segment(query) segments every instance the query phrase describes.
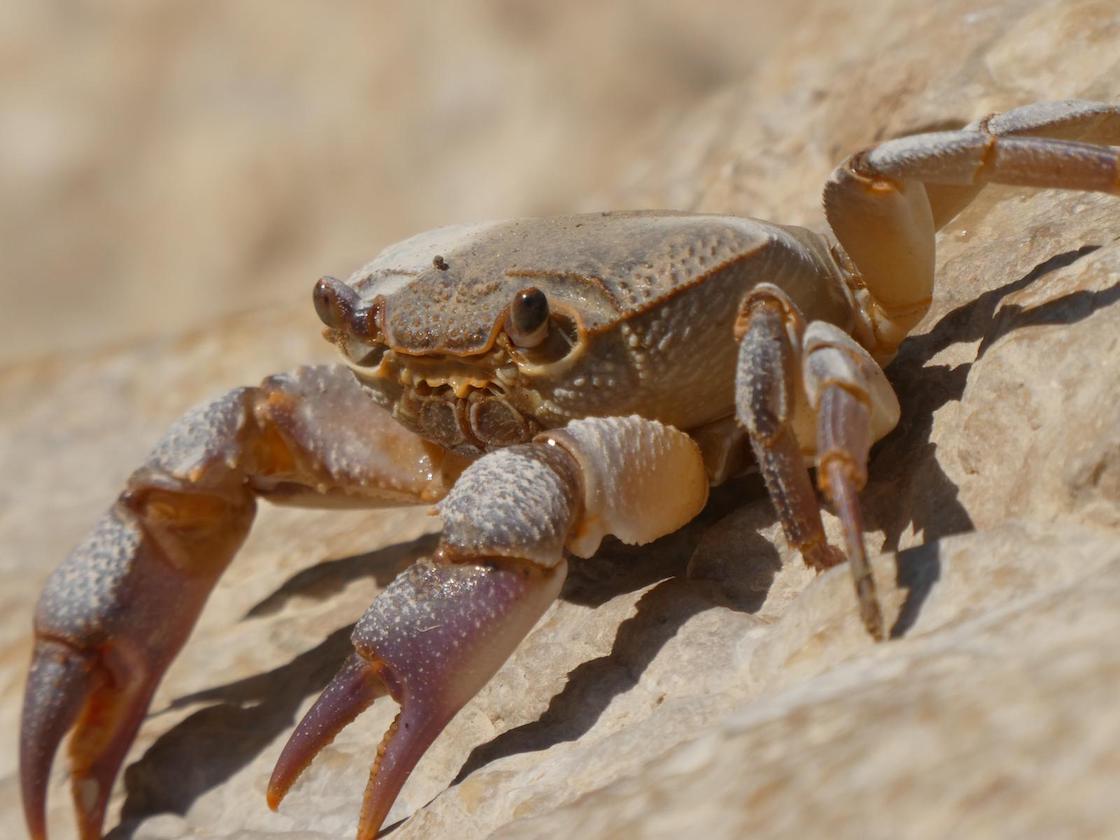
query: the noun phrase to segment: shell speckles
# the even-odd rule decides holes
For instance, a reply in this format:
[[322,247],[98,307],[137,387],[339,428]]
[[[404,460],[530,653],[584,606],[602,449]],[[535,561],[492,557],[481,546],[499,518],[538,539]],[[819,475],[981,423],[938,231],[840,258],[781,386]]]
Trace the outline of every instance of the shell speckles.
[[[381,295],[385,300],[385,331],[391,347],[412,353],[476,354],[485,351],[496,335],[503,312],[528,277],[552,300],[574,312],[588,330],[598,330],[701,278],[710,268],[755,250],[769,238],[764,226],[752,220],[670,213],[616,213],[498,222],[440,229],[416,236],[388,249],[347,281],[367,303]],[[432,265],[435,255],[443,258],[446,269]]]
[[128,566],[125,560],[138,552],[144,537],[138,523],[127,513],[115,508],[103,516],[88,538],[83,552],[71,554],[50,576],[37,608],[37,619],[49,624],[55,635],[78,639],[106,633],[105,618],[127,592]]

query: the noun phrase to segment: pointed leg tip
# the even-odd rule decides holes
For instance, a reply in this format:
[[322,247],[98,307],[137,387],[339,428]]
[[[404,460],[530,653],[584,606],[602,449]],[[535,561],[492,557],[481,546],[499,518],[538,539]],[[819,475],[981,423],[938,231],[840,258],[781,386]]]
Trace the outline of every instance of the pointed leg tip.
[[23,781],[23,805],[25,822],[30,840],[47,840],[46,819],[46,785],[45,781],[41,784],[33,784],[25,777]]
[[356,840],[375,840],[380,830],[384,818],[368,823],[363,820],[360,821],[355,834]]
[[874,641],[881,643],[887,641],[888,637],[882,610],[871,573],[870,566],[864,563],[866,567],[866,575],[855,580],[855,586],[861,619],[865,628]]
[[334,739],[340,731],[387,691],[379,666],[371,663],[356,654],[351,654],[293,732],[276,762],[266,792],[266,800],[270,809],[276,811],[289,790],[318,753]]
[[286,745],[285,751],[278,760],[270,777],[266,791],[266,802],[270,810],[277,811],[304,766],[294,770],[290,763],[284,760],[284,755],[289,751]]
[[[283,753],[272,772],[266,791],[266,802],[270,810],[277,811],[302,768],[293,772],[284,761]],[[285,747],[285,753],[289,749]]]
[[865,626],[875,642],[882,643],[887,641],[888,637],[885,631],[881,615],[877,610],[874,618],[870,620],[865,620]]
[[865,629],[875,642],[880,643],[887,641],[888,636],[880,602],[868,566],[868,572],[867,576],[856,581],[856,591],[859,607],[860,616]]
[[266,792],[266,804],[271,811],[276,812],[285,798],[295,780],[295,776],[289,773],[285,775],[283,765],[278,761],[269,780]]
[[278,811],[280,805],[283,799],[286,794],[286,790],[282,790],[273,787],[271,783],[266,793],[266,801],[270,810],[274,812]]
[[25,803],[25,820],[30,840],[47,840],[47,831],[45,821],[45,797],[43,797],[42,803],[43,807],[39,809],[39,813],[32,813]]
[[90,660],[87,656],[60,642],[40,639],[36,643],[25,691],[21,720],[19,770],[24,814],[29,836],[34,840],[47,840],[46,810],[50,772],[60,743],[74,724],[87,701],[92,685]]
[[359,824],[356,834],[356,840],[375,840],[379,833],[383,820],[383,818],[375,823],[371,823],[368,825]]
[[[375,840],[386,820],[399,792],[399,786],[392,785],[388,787],[378,783],[379,767],[376,762],[371,771],[359,817],[355,840]],[[388,736],[383,744],[388,744]]]

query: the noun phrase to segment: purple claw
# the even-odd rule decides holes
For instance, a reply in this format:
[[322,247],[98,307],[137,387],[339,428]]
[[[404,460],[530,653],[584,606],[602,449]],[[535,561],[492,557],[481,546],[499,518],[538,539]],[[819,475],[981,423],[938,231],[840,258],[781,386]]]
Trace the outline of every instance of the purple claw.
[[490,679],[555,598],[566,574],[565,563],[549,569],[513,559],[450,562],[442,558],[417,564],[397,578],[359,621],[352,638],[357,652],[349,658],[295,731],[279,758],[268,789],[268,803],[275,809],[296,779],[318,751],[379,696],[387,691],[402,707],[379,747],[364,795],[357,834],[358,840],[374,839],[405,781],[423,754],[459,710]]

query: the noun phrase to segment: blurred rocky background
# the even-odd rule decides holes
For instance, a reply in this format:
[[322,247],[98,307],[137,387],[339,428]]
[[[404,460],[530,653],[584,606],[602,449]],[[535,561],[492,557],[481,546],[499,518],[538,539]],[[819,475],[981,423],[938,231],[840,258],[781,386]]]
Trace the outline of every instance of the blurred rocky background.
[[807,3],[770,4],[712,0],[700,12],[680,0],[610,3],[438,2],[168,2],[46,2],[15,0],[0,8],[0,244],[3,255],[0,355],[24,358],[59,348],[77,352],[139,336],[165,335],[228,313],[304,298],[321,273],[346,273],[385,245],[419,230],[456,222],[562,212],[593,206],[593,193],[629,163],[635,135],[649,132],[656,119],[748,74]]
[[[309,286],[320,273],[344,273],[392,240],[430,226],[463,220],[613,207],[699,208],[816,225],[822,181],[844,154],[889,136],[947,126],[1038,99],[1120,97],[1120,8],[1111,0],[907,0],[762,3],[63,3],[22,1],[0,6],[0,343],[0,734],[0,810],[15,837],[20,823],[14,747],[32,604],[46,574],[82,535],[171,420],[194,402],[307,360],[330,359],[309,304]],[[722,489],[696,524],[643,550],[612,548],[574,568],[563,596],[490,685],[456,718],[420,765],[391,815],[392,837],[789,837],[1103,837],[1116,835],[1120,670],[1120,200],[1101,196],[991,188],[939,237],[938,283],[931,312],[888,371],[905,411],[899,429],[876,448],[864,500],[879,584],[895,639],[875,647],[861,631],[845,567],[816,578],[801,566],[750,479]],[[273,815],[264,805],[264,785],[284,739],[346,652],[348,627],[397,570],[430,549],[437,521],[413,511],[331,513],[267,508],[157,695],[115,794],[107,829],[120,838],[330,838],[351,836],[372,753],[394,710],[383,701],[344,732]],[[73,836],[63,761],[51,784],[51,837]]]

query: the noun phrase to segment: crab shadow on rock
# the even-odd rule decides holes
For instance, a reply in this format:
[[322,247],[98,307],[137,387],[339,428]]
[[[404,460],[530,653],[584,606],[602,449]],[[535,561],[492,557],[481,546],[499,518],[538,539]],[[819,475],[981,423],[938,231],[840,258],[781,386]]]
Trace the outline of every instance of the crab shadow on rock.
[[[626,547],[609,538],[595,558],[574,562],[560,599],[595,607],[623,594],[650,587],[637,601],[635,613],[619,625],[610,653],[576,667],[540,719],[509,730],[471,751],[454,782],[501,757],[535,751],[578,738],[593,726],[613,698],[635,686],[648,665],[691,616],[715,606],[755,613],[762,606],[781,563],[778,550],[760,535],[745,535],[737,569],[699,569],[688,565],[705,530],[742,507],[743,498],[760,496],[762,483],[753,475],[716,487],[704,512],[686,527],[643,548]],[[952,367],[927,363],[950,344],[980,341],[977,359],[1001,337],[1023,326],[1075,323],[1120,299],[1120,283],[1102,292],[1077,292],[1028,310],[1000,304],[1002,299],[1099,248],[1088,245],[1047,259],[1023,277],[988,292],[946,314],[929,332],[906,339],[887,372],[903,406],[900,426],[876,446],[870,466],[871,481],[862,495],[868,528],[885,532],[884,550],[895,550],[906,527],[922,532],[925,544],[900,553],[897,562],[897,584],[909,592],[890,635],[901,636],[912,626],[941,572],[934,540],[973,529],[973,522],[958,498],[958,488],[939,467],[931,437],[934,411],[962,397],[972,363]],[[114,840],[130,839],[142,818],[161,812],[185,813],[198,797],[225,781],[259,755],[278,735],[293,728],[297,711],[306,698],[322,690],[349,652],[352,624],[335,630],[317,645],[274,670],[175,699],[171,708],[214,701],[162,734],[124,776],[127,795],[120,824],[108,836]],[[408,563],[435,548],[437,536],[431,535],[362,555],[324,561],[297,573],[246,613],[245,621],[275,612],[295,596],[327,599],[357,578],[372,577],[383,587]],[[759,520],[764,527],[775,522],[769,505]]]
[[[885,532],[885,551],[897,550],[902,532],[909,526],[927,542],[973,529],[973,522],[958,498],[958,489],[941,468],[936,457],[936,445],[931,441],[934,413],[944,405],[961,400],[972,365],[1000,338],[1019,328],[1044,324],[1073,324],[1120,298],[1120,284],[1104,292],[1075,292],[1026,311],[1016,305],[1000,305],[1004,297],[1028,287],[1050,273],[1070,265],[1101,247],[1097,245],[1087,245],[1049,258],[1022,277],[983,294],[943,316],[928,332],[907,338],[886,372],[899,398],[902,416],[898,427],[876,446],[869,468],[870,483],[861,496],[869,529]],[[980,342],[975,360],[954,366],[928,363],[939,353],[954,344]]]
[[[1000,339],[1018,328],[1042,325],[1071,325],[1120,300],[1120,283],[1102,292],[1077,291],[1028,310],[1014,304],[1002,304],[1002,300],[1099,249],[1100,245],[1088,244],[1046,259],[1020,278],[986,292],[944,315],[928,332],[906,338],[886,372],[899,398],[902,416],[898,427],[875,447],[869,468],[870,482],[861,495],[868,529],[884,532],[884,551],[898,551],[901,536],[908,527],[921,534],[924,542],[897,554],[896,584],[908,594],[890,634],[893,639],[904,635],[916,620],[922,605],[941,575],[935,540],[974,529],[972,518],[959,499],[959,489],[940,466],[931,437],[934,414],[941,406],[961,400],[972,365]],[[953,344],[979,342],[974,360],[954,366],[930,364],[931,359]]]

